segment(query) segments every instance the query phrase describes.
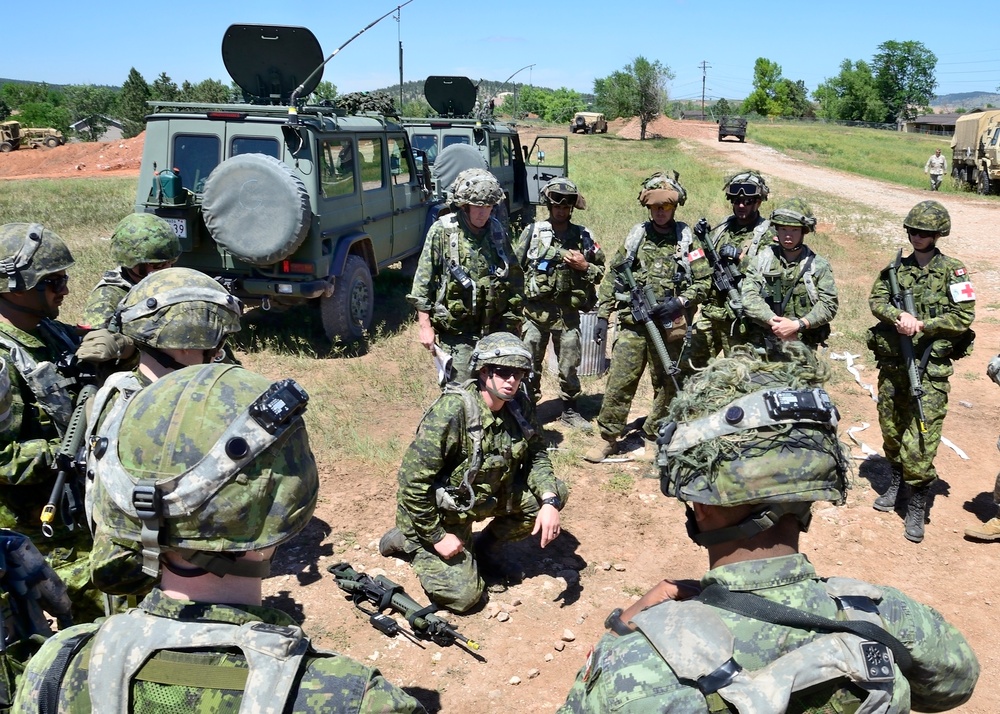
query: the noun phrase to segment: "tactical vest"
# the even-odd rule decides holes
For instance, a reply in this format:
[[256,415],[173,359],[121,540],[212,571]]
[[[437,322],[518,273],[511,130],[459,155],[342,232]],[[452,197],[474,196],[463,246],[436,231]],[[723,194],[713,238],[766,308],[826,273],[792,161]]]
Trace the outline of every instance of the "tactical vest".
[[[73,391],[77,385],[76,380],[62,375],[54,363],[50,361],[37,362],[25,348],[6,333],[0,331],[0,344],[8,350],[11,363],[33,395],[38,405],[52,420],[59,434],[63,433],[71,418],[74,406]],[[58,343],[55,347],[66,352],[75,352],[77,346],[60,329],[46,319],[39,324],[39,329],[47,333]]]
[[118,269],[110,270],[104,272],[99,282],[95,285],[94,290],[107,286],[115,287],[123,289],[127,292],[135,285],[124,278],[121,272],[121,268]]
[[[506,312],[510,295],[508,276],[514,261],[505,245],[506,234],[499,221],[490,216],[487,226],[488,240],[503,266],[490,266],[487,272],[477,259],[476,266],[469,265],[470,261],[463,262],[459,247],[463,237],[463,231],[457,214],[449,214],[438,219],[444,229],[441,278],[431,320],[436,329],[454,333],[466,331],[470,322],[481,328],[487,328],[492,319]],[[464,280],[458,277],[464,272]],[[463,284],[467,279],[472,284]]]
[[[539,221],[532,224],[527,255],[528,262],[525,279],[525,295],[530,300],[543,300],[563,304],[581,311],[590,310],[597,302],[596,286],[586,279],[584,272],[575,270],[562,261],[566,250],[557,244],[552,246],[557,237],[549,221]],[[590,261],[594,259],[595,243],[587,227],[579,226],[581,242],[585,257]]]
[[[893,690],[898,670],[882,659],[874,665],[865,641],[857,634],[841,632],[822,635],[777,658],[761,669],[751,672],[742,669],[734,660],[734,635],[716,609],[696,600],[663,602],[633,617],[632,621],[681,680],[694,683],[704,695],[710,714],[735,711],[741,714],[784,714],[794,702],[798,712],[852,712],[856,714],[901,714],[904,710],[893,707]],[[862,620],[885,627],[874,604],[881,598],[881,591],[871,584],[847,578],[832,578],[824,582],[828,594],[837,604],[840,619]],[[800,699],[797,693],[812,689],[809,700]],[[856,691],[867,695],[862,701]]]
[[[770,219],[762,219],[754,228],[752,232],[752,238],[744,253],[742,260],[751,259],[757,256],[763,238],[771,226]],[[721,223],[712,230],[707,239],[712,241],[712,246],[718,250],[718,242],[721,235],[728,229],[731,218]]]
[[[622,262],[632,266],[638,258],[640,270],[632,272],[638,285],[652,290],[651,300],[659,301],[665,297],[678,294],[693,283],[693,275],[689,258],[694,237],[689,225],[675,221],[676,238],[677,242],[673,257],[676,267],[675,273],[653,276],[649,275],[649,266],[646,265],[640,250],[645,240],[649,221],[633,226],[626,237],[624,244],[627,258]],[[614,297],[618,304],[616,309],[627,311],[631,304],[631,299],[626,287],[618,279],[615,283]],[[622,320],[628,324],[631,320],[631,315],[623,313]]]
[[[468,458],[459,468],[464,468],[461,484],[455,487],[449,483],[436,487],[435,494],[437,506],[443,510],[454,513],[465,513],[471,510],[477,505],[473,485],[483,466],[483,456],[482,439],[483,435],[481,407],[475,393],[468,388],[475,380],[468,380],[461,384],[450,382],[446,384],[438,400],[448,394],[458,395],[462,399],[466,432],[471,448]],[[516,399],[507,402],[504,408],[509,410],[526,440],[530,440],[536,432],[525,417]]]
[[[812,307],[819,302],[819,295],[814,276],[816,271],[815,262],[816,254],[807,246],[803,246],[804,256],[798,263],[799,269],[796,278],[788,290],[793,290],[795,285],[802,280]],[[755,265],[756,271],[765,278],[778,278],[781,272],[780,267],[775,271],[774,267],[775,261],[779,259],[777,252],[781,249],[776,247],[769,250],[765,250],[758,255]],[[778,305],[771,305],[773,310]]]

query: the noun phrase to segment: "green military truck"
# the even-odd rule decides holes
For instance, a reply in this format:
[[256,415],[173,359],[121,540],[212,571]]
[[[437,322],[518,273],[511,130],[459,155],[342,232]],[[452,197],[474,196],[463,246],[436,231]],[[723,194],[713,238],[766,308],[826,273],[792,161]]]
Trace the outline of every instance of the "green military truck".
[[727,116],[721,116],[718,122],[718,141],[722,142],[725,137],[734,137],[741,143],[745,142],[747,123],[746,118],[738,116]]
[[308,97],[322,78],[323,52],[313,33],[304,27],[231,25],[222,42],[223,60],[246,102],[222,104],[150,102],[135,210],[157,214],[172,224],[184,248],[178,263],[216,277],[249,306],[312,304],[319,310],[326,335],[337,341],[359,340],[371,325],[375,300],[372,278],[389,265],[420,255],[426,231],[430,198],[429,177],[417,169],[405,129],[384,116],[368,113],[352,116],[333,105],[311,105],[294,97]]
[[[438,116],[431,118],[404,117],[401,121],[409,136],[413,147],[431,170],[435,198],[442,199],[449,181],[441,179],[436,167],[438,155],[451,146],[462,145],[477,148],[482,158],[481,165],[494,174],[504,191],[506,212],[512,224],[524,225],[533,220],[535,206],[540,203],[540,191],[549,179],[568,175],[568,143],[565,136],[538,135],[530,148],[521,142],[517,125],[502,122],[495,118],[492,103],[477,100],[478,87],[468,78],[457,76],[432,76],[425,79],[424,90],[425,98]],[[452,172],[445,174],[453,180]]]

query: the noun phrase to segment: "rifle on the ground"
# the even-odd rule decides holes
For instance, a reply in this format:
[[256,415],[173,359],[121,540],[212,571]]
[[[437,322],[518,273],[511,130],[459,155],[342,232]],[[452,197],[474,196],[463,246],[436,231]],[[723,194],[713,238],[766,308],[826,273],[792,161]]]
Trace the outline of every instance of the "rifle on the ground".
[[[901,353],[906,364],[911,396],[915,399],[917,407],[920,433],[926,432],[925,416],[922,401],[925,392],[921,384],[920,375],[914,352],[914,342],[912,337],[897,332]],[[901,290],[898,283],[897,271],[901,263],[903,249],[899,249],[895,258],[888,268],[888,276],[892,302],[898,308],[916,317],[916,310],[912,290]]]
[[658,326],[651,314],[652,306],[656,302],[649,288],[642,288],[637,285],[631,270],[631,261],[627,256],[625,261],[612,267],[616,275],[620,277],[627,288],[632,315],[635,322],[644,324],[665,372],[674,384],[675,388],[678,392],[680,388],[675,375],[680,371],[670,358]]
[[62,520],[71,531],[75,526],[75,517],[84,508],[80,498],[80,490],[67,482],[79,468],[78,459],[87,429],[86,409],[89,398],[97,392],[97,386],[88,383],[81,390],[77,398],[73,412],[62,438],[60,446],[55,456],[54,468],[57,472],[56,480],[47,503],[43,508],[40,518],[44,536],[51,538],[54,534],[53,523],[57,509],[64,505],[62,512]]
[[707,259],[712,269],[712,284],[718,292],[727,296],[727,304],[738,319],[743,317],[744,308],[738,286],[741,276],[735,273],[732,266],[720,257],[715,246],[707,235],[711,227],[703,217],[695,224],[693,232],[700,239]]
[[[470,651],[480,649],[478,643],[462,635],[444,619],[433,614],[437,608],[432,605],[424,607],[408,596],[402,587],[381,575],[374,577],[355,571],[350,564],[345,562],[330,566],[328,570],[334,577],[338,586],[347,593],[357,608],[368,616],[373,627],[391,638],[402,631],[395,619],[385,614],[385,610],[392,610],[403,615],[417,638],[430,640],[441,646],[456,644]],[[368,609],[362,605],[367,602],[374,606]]]

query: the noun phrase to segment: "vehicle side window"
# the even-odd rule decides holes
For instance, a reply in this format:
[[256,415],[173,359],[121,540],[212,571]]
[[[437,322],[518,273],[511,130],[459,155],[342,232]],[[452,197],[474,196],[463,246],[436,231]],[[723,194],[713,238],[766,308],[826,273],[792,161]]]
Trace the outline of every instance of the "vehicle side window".
[[400,138],[395,138],[389,137],[388,141],[390,173],[392,177],[392,183],[396,185],[406,184],[410,183],[413,172],[408,155],[405,149],[405,142]]
[[992,146],[996,146],[998,144],[998,140],[1000,140],[1000,126],[994,132],[992,139],[990,143]]
[[354,194],[354,148],[351,139],[337,139],[323,141],[321,153],[321,187],[324,196],[329,198]]
[[272,157],[276,159],[280,159],[279,150],[279,145],[276,139],[246,137],[234,137],[231,142],[230,151],[230,157],[244,154],[255,153],[263,154]]
[[430,165],[433,165],[438,152],[437,140],[437,136],[433,134],[414,134],[411,138],[411,144],[414,149],[420,150],[425,152],[427,156],[427,160]]
[[444,135],[442,149],[455,144],[470,144],[470,141],[468,137],[463,135]]
[[218,136],[210,135],[176,134],[173,139],[173,160],[171,166],[179,170],[182,186],[197,194],[202,193],[205,181],[210,173],[221,162],[221,142]]
[[512,148],[512,143],[511,138],[507,136],[503,136],[501,139],[501,145],[502,165],[511,165],[513,161],[512,156],[513,153]]
[[362,187],[364,191],[380,189],[385,186],[385,174],[383,170],[383,150],[381,138],[358,138],[358,153],[360,160],[360,168]]
[[490,166],[499,166],[507,164],[503,159],[501,147],[501,142],[499,138],[490,139]]

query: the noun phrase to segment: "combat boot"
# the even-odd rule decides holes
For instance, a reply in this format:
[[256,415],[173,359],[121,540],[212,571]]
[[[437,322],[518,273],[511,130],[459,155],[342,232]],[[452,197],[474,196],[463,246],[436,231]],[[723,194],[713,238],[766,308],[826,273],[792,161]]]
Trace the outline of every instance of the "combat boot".
[[875,500],[873,504],[873,509],[883,512],[891,512],[895,507],[902,483],[902,475],[901,470],[894,466],[892,470],[891,482],[886,492]]
[[560,422],[572,428],[581,430],[592,434],[592,424],[577,411],[576,399],[573,400],[562,400],[563,407]]
[[404,553],[406,538],[399,529],[394,527],[385,533],[379,541],[378,548],[381,555],[385,557],[399,556]]
[[584,456],[584,460],[593,463],[599,463],[616,451],[616,440],[608,440],[602,437],[600,444],[596,445],[587,452]]
[[970,528],[965,530],[965,537],[973,540],[984,541],[1000,541],[1000,517],[996,517],[975,528]]
[[924,529],[928,506],[929,487],[914,489],[910,498],[905,519],[905,538],[913,542],[918,543],[924,539]]

